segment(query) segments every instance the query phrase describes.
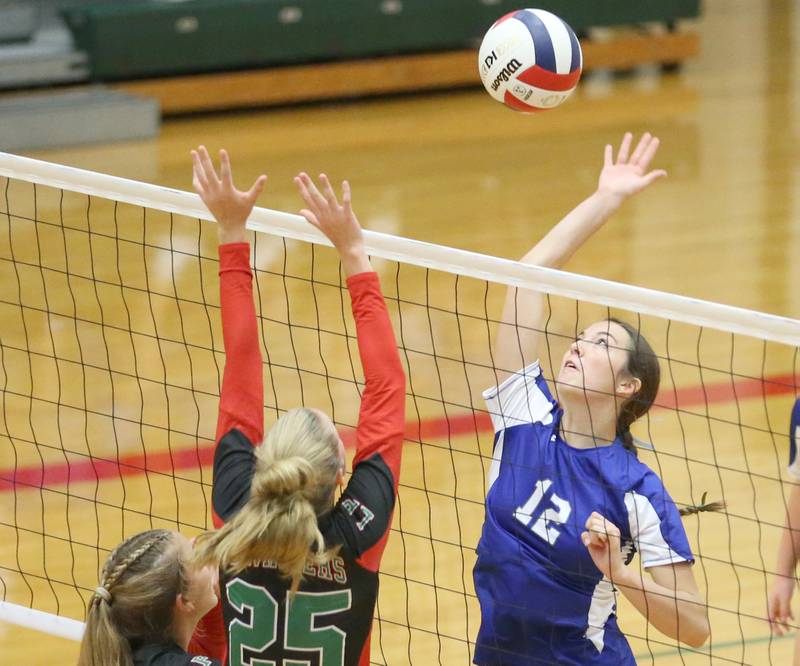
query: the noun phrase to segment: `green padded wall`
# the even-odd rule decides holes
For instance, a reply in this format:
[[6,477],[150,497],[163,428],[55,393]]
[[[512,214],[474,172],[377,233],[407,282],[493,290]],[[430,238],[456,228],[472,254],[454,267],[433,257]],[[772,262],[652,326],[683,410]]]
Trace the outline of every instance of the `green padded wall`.
[[[103,2],[65,9],[63,13],[79,47],[89,54],[93,79],[107,80],[211,71],[472,47],[496,18],[521,6],[516,1],[502,0],[488,6],[483,0],[196,0],[178,3],[161,0]],[[699,0],[591,0],[537,0],[537,6],[557,13],[579,32],[589,27],[639,23],[649,21],[669,22],[699,15]]]

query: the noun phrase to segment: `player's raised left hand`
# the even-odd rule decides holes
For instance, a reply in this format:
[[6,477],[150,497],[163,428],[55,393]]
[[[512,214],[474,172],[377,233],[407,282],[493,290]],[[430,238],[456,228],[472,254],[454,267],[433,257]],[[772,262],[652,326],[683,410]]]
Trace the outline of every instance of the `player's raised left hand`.
[[592,512],[585,524],[586,531],[582,532],[581,537],[582,541],[587,548],[596,567],[612,582],[620,578],[625,571],[625,567],[620,548],[621,544],[620,529],[597,512]]

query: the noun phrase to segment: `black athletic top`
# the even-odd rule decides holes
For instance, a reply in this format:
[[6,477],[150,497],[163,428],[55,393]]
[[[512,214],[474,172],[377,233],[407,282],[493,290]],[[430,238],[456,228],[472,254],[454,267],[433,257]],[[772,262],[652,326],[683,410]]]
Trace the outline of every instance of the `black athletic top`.
[[133,660],[134,666],[221,666],[221,661],[204,656],[197,656],[189,654],[175,643],[161,644],[148,643],[133,650]]

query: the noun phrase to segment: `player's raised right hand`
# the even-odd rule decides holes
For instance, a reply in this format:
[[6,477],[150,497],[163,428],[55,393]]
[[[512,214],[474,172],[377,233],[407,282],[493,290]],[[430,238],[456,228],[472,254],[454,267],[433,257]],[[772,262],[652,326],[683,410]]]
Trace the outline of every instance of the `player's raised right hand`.
[[307,221],[322,232],[331,242],[339,253],[345,272],[348,276],[372,270],[365,251],[362,229],[352,208],[350,187],[347,181],[342,182],[342,202],[340,203],[326,174],[320,174],[321,191],[307,174],[302,172],[294,180],[307,207],[299,211]]
[[625,199],[644,189],[658,179],[666,176],[667,172],[662,169],[647,171],[658,150],[660,143],[658,138],[646,133],[642,136],[634,151],[630,153],[633,137],[629,131],[624,136],[615,159],[611,144],[605,146],[604,165],[599,178],[598,187],[598,193],[610,195],[618,199],[620,203]]

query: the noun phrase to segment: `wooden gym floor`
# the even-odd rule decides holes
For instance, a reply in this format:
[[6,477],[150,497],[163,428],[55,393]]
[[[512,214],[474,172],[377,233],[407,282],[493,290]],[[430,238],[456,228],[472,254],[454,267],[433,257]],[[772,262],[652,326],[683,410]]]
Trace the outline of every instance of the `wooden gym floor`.
[[[264,170],[271,177],[260,205],[294,212],[300,205],[290,179],[300,170],[351,179],[357,213],[369,229],[516,259],[595,186],[605,142],[617,143],[624,131],[651,131],[663,139],[657,162],[670,176],[627,205],[568,266],[571,271],[792,317],[800,317],[800,264],[800,176],[800,10],[792,0],[707,0],[701,24],[702,56],[675,74],[644,71],[625,77],[589,76],[565,108],[532,117],[513,114],[476,91],[170,120],[157,141],[49,151],[33,157],[182,189],[191,189],[188,150],[198,144],[230,150],[238,183],[244,184]],[[89,217],[95,238],[86,244],[86,201],[69,195],[63,201],[65,236],[56,225],[36,230],[20,219],[1,221],[4,398],[0,469],[50,469],[47,491],[0,485],[0,569],[7,599],[80,618],[82,601],[70,586],[39,580],[45,566],[51,578],[92,586],[101,553],[80,543],[112,547],[121,537],[149,526],[148,515],[193,534],[204,522],[210,469],[186,463],[186,455],[207,460],[221,357],[209,351],[213,341],[221,349],[216,311],[190,306],[190,299],[217,303],[213,262],[187,259],[182,250],[213,256],[213,226],[187,221],[154,214],[145,224],[133,208],[118,209],[116,232],[179,251],[137,253],[132,244],[113,244],[102,235],[114,232],[114,210],[94,199]],[[645,625],[627,603],[620,603],[620,621],[641,664],[789,664],[793,639],[771,640],[763,613],[783,517],[788,414],[794,395],[780,386],[767,393],[715,370],[696,371],[697,348],[704,366],[729,369],[741,375],[785,378],[795,372],[794,350],[742,339],[706,332],[698,347],[697,330],[650,320],[642,323],[662,353],[670,342],[667,385],[684,411],[657,409],[636,434],[655,443],[657,454],[643,453],[678,502],[697,502],[704,491],[727,500],[730,514],[687,519],[692,548],[703,556],[694,571],[712,609],[712,656],[679,649]],[[470,589],[470,573],[480,528],[485,460],[491,438],[484,428],[433,432],[446,412],[456,422],[490,379],[482,285],[424,272],[379,263],[391,307],[417,397],[409,400],[408,422],[422,422],[425,443],[406,446],[400,505],[385,563],[372,656],[378,664],[467,664],[466,639],[474,639],[480,618]],[[257,260],[271,369],[267,376],[267,418],[304,398],[352,424],[358,403],[351,376],[338,288],[277,276],[286,260],[289,274],[308,278],[312,259],[308,248],[260,237]],[[0,624],[0,654],[12,664],[74,663],[77,644]],[[176,464],[180,479],[157,473],[111,474],[98,462],[99,482],[57,477],[66,459],[57,447],[98,457],[121,455],[134,466],[149,455],[148,468]],[[19,216],[33,216],[32,188],[14,182],[8,189],[11,211]],[[58,269],[64,241],[76,280],[51,278],[44,292],[36,263]],[[59,222],[58,194],[38,188],[37,218]],[[553,328],[566,333],[575,327],[575,303],[554,302]],[[317,282],[338,281],[330,252],[317,249],[313,262]],[[413,301],[452,309],[455,293],[462,318],[428,312]],[[489,290],[488,314],[496,317],[500,290]],[[85,318],[79,327],[67,316],[43,317],[42,308]],[[579,326],[601,313],[581,305]],[[108,286],[121,278],[131,287],[126,292]],[[296,364],[295,349],[303,376],[282,367]],[[560,354],[564,343],[555,337],[553,354]],[[701,381],[712,390],[698,400]],[[13,574],[21,561],[28,576]]]

